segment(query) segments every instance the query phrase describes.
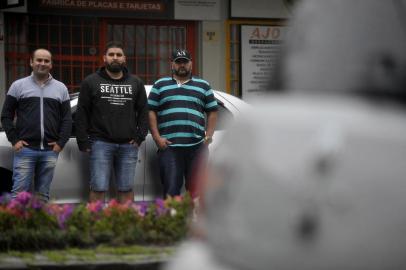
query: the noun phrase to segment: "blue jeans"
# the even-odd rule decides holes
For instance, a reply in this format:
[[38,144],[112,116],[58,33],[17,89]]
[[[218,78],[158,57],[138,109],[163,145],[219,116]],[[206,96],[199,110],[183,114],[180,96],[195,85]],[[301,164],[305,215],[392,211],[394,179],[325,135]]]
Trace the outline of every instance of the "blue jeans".
[[197,168],[198,162],[206,162],[208,151],[208,147],[202,143],[198,145],[189,147],[168,147],[163,150],[159,150],[158,153],[160,176],[163,186],[164,197],[168,195],[173,196],[180,195],[181,190],[184,182],[187,191],[193,193],[194,184],[194,174]]
[[117,190],[121,192],[128,192],[133,190],[134,180],[138,154],[138,148],[132,144],[126,143],[120,144],[107,142],[99,140],[93,140],[90,155],[90,190],[98,192],[106,192],[109,188],[109,183],[113,170],[115,177]]
[[20,151],[14,153],[13,168],[13,178],[12,197],[16,197],[17,193],[24,191],[31,191],[32,179],[34,179],[34,192],[39,196],[42,201],[49,201],[49,191],[58,157],[58,153],[51,150],[34,150],[24,146]]

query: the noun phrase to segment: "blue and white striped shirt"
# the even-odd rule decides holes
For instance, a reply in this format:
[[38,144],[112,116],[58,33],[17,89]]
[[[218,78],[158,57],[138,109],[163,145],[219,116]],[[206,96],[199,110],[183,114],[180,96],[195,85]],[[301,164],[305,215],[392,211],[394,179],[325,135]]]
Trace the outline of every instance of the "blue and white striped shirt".
[[207,81],[194,77],[184,84],[178,85],[175,79],[168,77],[157,80],[152,88],[148,98],[148,103],[149,109],[155,111],[158,117],[158,128],[161,136],[172,142],[171,147],[184,147],[196,145],[200,143],[204,140],[206,123],[205,118],[205,113],[217,110],[217,103],[212,89]]

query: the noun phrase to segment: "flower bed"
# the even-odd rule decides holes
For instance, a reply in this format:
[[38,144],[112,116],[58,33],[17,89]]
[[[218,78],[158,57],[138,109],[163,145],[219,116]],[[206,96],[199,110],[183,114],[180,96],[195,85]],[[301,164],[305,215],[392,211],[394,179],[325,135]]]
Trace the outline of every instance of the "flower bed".
[[106,244],[116,246],[138,244],[172,244],[180,240],[186,235],[190,212],[192,208],[192,201],[189,195],[182,197],[178,196],[164,200],[159,199],[151,203],[142,202],[138,203],[130,202],[120,205],[115,199],[106,204],[99,202],[75,205],[69,204],[45,204],[29,193],[23,192],[13,199],[8,195],[0,197],[0,251],[21,250],[61,249],[71,247],[91,247],[100,244]]

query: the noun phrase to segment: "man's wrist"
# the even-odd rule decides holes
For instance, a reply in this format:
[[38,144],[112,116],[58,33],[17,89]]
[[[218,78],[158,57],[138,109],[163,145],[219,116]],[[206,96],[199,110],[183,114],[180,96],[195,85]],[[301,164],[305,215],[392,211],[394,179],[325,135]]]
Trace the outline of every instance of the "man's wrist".
[[162,137],[160,135],[156,135],[156,134],[152,136],[154,141],[156,142],[157,141]]
[[213,139],[212,140],[212,136],[205,136],[204,139],[205,142],[209,144],[212,143]]

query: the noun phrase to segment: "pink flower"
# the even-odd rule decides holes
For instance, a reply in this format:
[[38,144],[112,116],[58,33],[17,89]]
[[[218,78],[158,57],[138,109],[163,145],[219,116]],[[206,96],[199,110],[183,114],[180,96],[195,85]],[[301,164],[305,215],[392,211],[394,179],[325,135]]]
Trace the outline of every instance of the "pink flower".
[[61,228],[63,229],[65,227],[65,223],[68,218],[72,215],[74,208],[74,206],[70,204],[65,204],[64,206],[63,204],[62,210],[58,217],[58,223],[60,227]]
[[159,198],[155,200],[157,215],[159,216],[164,215],[166,214],[168,210],[165,205],[165,201],[162,199]]
[[165,201],[163,199],[159,198],[158,197],[155,201],[156,205],[160,207],[165,207]]
[[15,199],[13,199],[8,203],[7,208],[10,209],[18,209],[22,208],[22,204],[17,200]]
[[41,209],[43,207],[44,203],[37,198],[35,197],[33,197],[31,201],[31,205],[30,206],[34,209]]
[[133,208],[139,216],[144,217],[146,214],[148,210],[148,202],[143,201],[133,205]]
[[90,212],[95,213],[96,213],[100,212],[103,208],[103,204],[101,200],[95,202],[91,202],[87,204],[87,208]]
[[109,201],[108,206],[110,208],[114,208],[119,206],[120,205],[116,199],[113,199]]
[[19,193],[18,193],[15,199],[23,205],[27,205],[28,204],[32,197],[31,193],[24,191]]

